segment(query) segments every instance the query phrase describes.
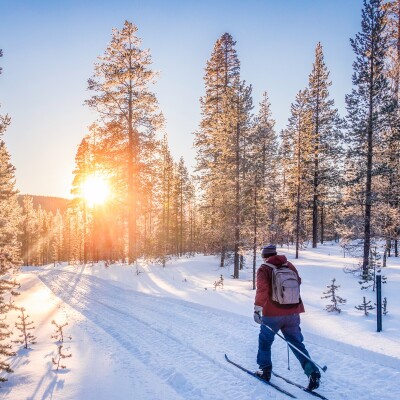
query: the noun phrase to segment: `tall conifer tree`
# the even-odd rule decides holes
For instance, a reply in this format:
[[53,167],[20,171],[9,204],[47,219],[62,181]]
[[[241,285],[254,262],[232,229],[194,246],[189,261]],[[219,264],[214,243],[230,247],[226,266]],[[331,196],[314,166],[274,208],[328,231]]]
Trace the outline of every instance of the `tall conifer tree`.
[[282,143],[285,147],[284,161],[285,163],[285,170],[286,202],[289,208],[289,215],[293,223],[296,247],[296,258],[298,258],[300,246],[302,241],[307,238],[307,217],[306,212],[312,196],[312,183],[314,158],[312,116],[312,111],[309,105],[308,97],[309,99],[308,89],[298,92],[295,102],[291,105],[291,114],[287,128],[282,132]]
[[255,279],[257,250],[261,244],[267,240],[270,242],[275,242],[277,238],[278,220],[278,214],[279,210],[277,197],[279,192],[278,185],[278,173],[277,152],[278,148],[277,139],[274,129],[275,122],[272,117],[268,95],[264,91],[262,99],[259,105],[259,110],[254,120],[253,128],[251,133],[247,139],[247,149],[246,154],[247,166],[246,170],[247,174],[244,186],[246,210],[246,220],[247,234],[253,238],[252,244],[253,250],[253,289],[255,289]]
[[[18,237],[20,222],[20,210],[17,197],[18,196],[15,186],[15,168],[11,163],[9,154],[3,139],[3,135],[11,121],[8,115],[0,115],[0,371],[11,372],[10,364],[5,359],[14,353],[11,349],[11,344],[7,342],[11,334],[9,327],[4,317],[9,312],[12,303],[10,297],[15,294],[14,290],[17,286],[16,281],[11,281],[9,277],[11,272],[20,264],[20,248]],[[0,382],[6,380],[5,378],[0,378]],[[0,49],[0,58],[3,52]],[[0,75],[2,71],[0,67]]]
[[210,58],[207,63],[204,79],[205,85],[205,94],[201,100],[202,118],[199,129],[196,133],[195,144],[197,151],[197,169],[200,175],[203,192],[202,205],[206,227],[210,241],[208,245],[213,252],[219,251],[221,255],[221,266],[225,265],[225,259],[229,251],[234,251],[234,278],[239,278],[239,262],[240,230],[242,219],[241,201],[243,177],[245,170],[245,157],[246,139],[250,126],[250,111],[252,107],[251,92],[251,87],[240,80],[240,63],[235,48],[236,43],[230,34],[225,33],[217,40]]
[[400,144],[400,54],[400,0],[391,0],[384,3],[383,7],[386,12],[386,24],[385,29],[388,36],[388,50],[386,60],[386,74],[389,82],[390,90],[390,94],[393,100],[393,108],[390,113],[389,124],[385,135],[382,152],[387,166],[386,170],[387,174],[386,181],[383,186],[384,196],[386,200],[386,210],[381,210],[385,213],[384,224],[384,230],[383,234],[386,238],[386,247],[384,255],[385,260],[387,253],[390,257],[392,242],[394,239],[394,250],[395,256],[398,256],[398,240],[400,233]]
[[372,227],[371,227],[374,194],[373,175],[377,173],[376,164],[377,150],[387,123],[388,100],[388,83],[385,74],[385,60],[388,44],[388,38],[384,28],[386,15],[383,9],[381,0],[364,0],[362,15],[361,32],[356,35],[355,39],[351,39],[351,44],[356,56],[356,60],[353,65],[353,88],[352,93],[346,96],[350,132],[351,156],[358,163],[358,175],[357,180],[364,182],[364,190],[363,195],[365,207],[364,218],[363,270],[363,275],[367,274],[369,261]]
[[[329,80],[329,72],[325,64],[324,59],[322,45],[318,43],[315,50],[315,59],[312,71],[309,77],[308,96],[308,100],[312,115],[313,142],[314,152],[312,184],[313,188],[312,209],[312,246],[317,248],[318,234],[318,224],[323,205],[323,196],[327,194],[328,187],[333,185],[338,179],[339,142],[339,127],[340,120],[336,109],[334,109],[334,101],[329,98],[329,88],[332,84]],[[321,242],[323,242],[322,227],[321,225]]]
[[133,262],[138,256],[138,220],[140,216],[141,192],[141,177],[144,171],[144,165],[143,148],[155,147],[154,133],[163,121],[159,112],[156,98],[149,88],[155,80],[156,75],[151,69],[151,58],[148,50],[140,49],[141,41],[137,36],[137,26],[125,20],[124,27],[120,30],[114,28],[111,41],[104,54],[95,65],[94,75],[88,82],[88,88],[95,93],[86,103],[97,111],[105,122],[117,122],[126,138],[127,154],[127,163],[128,223],[129,261]]

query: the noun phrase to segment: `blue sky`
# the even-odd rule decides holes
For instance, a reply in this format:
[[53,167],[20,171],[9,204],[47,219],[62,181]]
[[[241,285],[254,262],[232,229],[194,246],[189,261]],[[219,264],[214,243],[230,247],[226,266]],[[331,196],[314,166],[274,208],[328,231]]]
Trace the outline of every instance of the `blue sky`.
[[182,155],[189,167],[194,165],[193,132],[197,129],[200,117],[199,99],[203,92],[203,80],[204,68],[217,38],[225,32],[231,33],[237,42],[237,50],[241,65],[242,78],[253,85],[253,97],[256,112],[263,90],[269,94],[277,132],[285,126],[295,94],[306,86],[312,66],[316,43],[321,41],[332,82],[331,93],[341,114],[345,116],[344,97],[351,89],[352,64],[354,57],[349,41],[360,29],[362,0],[234,0],[172,1],[150,0],[78,1],[0,0],[0,45],[5,55],[0,61],[4,71],[0,78],[0,113],[8,113],[12,118],[12,124],[4,136],[13,162],[16,168],[17,188],[23,193],[69,197],[75,154],[78,146],[95,116],[83,103],[88,97],[87,80],[92,74],[96,57],[102,54],[110,40],[112,27],[121,28],[125,19],[137,24],[144,47],[151,50],[154,69],[160,71],[160,77],[154,89],[166,119],[171,150],[177,161]]

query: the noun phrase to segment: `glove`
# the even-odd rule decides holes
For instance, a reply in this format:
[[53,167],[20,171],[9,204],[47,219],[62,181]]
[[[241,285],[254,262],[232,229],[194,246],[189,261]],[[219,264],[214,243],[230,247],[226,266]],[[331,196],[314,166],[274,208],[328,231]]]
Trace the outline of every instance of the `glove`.
[[254,320],[257,324],[262,324],[262,309],[264,309],[260,306],[256,305],[254,307],[254,312],[253,316]]

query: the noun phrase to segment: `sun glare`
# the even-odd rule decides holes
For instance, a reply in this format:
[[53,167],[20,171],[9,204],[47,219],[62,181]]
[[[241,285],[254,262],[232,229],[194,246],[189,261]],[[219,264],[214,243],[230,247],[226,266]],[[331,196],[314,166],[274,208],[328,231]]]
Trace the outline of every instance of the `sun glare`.
[[96,175],[90,175],[85,181],[82,186],[82,192],[83,196],[87,202],[91,205],[97,204],[101,204],[105,202],[109,196],[110,190],[109,186],[107,182],[103,177]]

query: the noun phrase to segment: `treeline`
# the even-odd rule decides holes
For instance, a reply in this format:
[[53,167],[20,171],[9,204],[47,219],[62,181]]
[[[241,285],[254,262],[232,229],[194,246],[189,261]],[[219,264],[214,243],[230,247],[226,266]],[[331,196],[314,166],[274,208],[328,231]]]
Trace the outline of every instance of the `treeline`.
[[[42,208],[43,210],[50,211],[54,214],[59,210],[62,213],[68,209],[70,200],[65,198],[49,196],[32,195],[28,194],[28,196],[32,198],[34,209]],[[18,203],[22,208],[23,203],[24,195],[18,194]]]

